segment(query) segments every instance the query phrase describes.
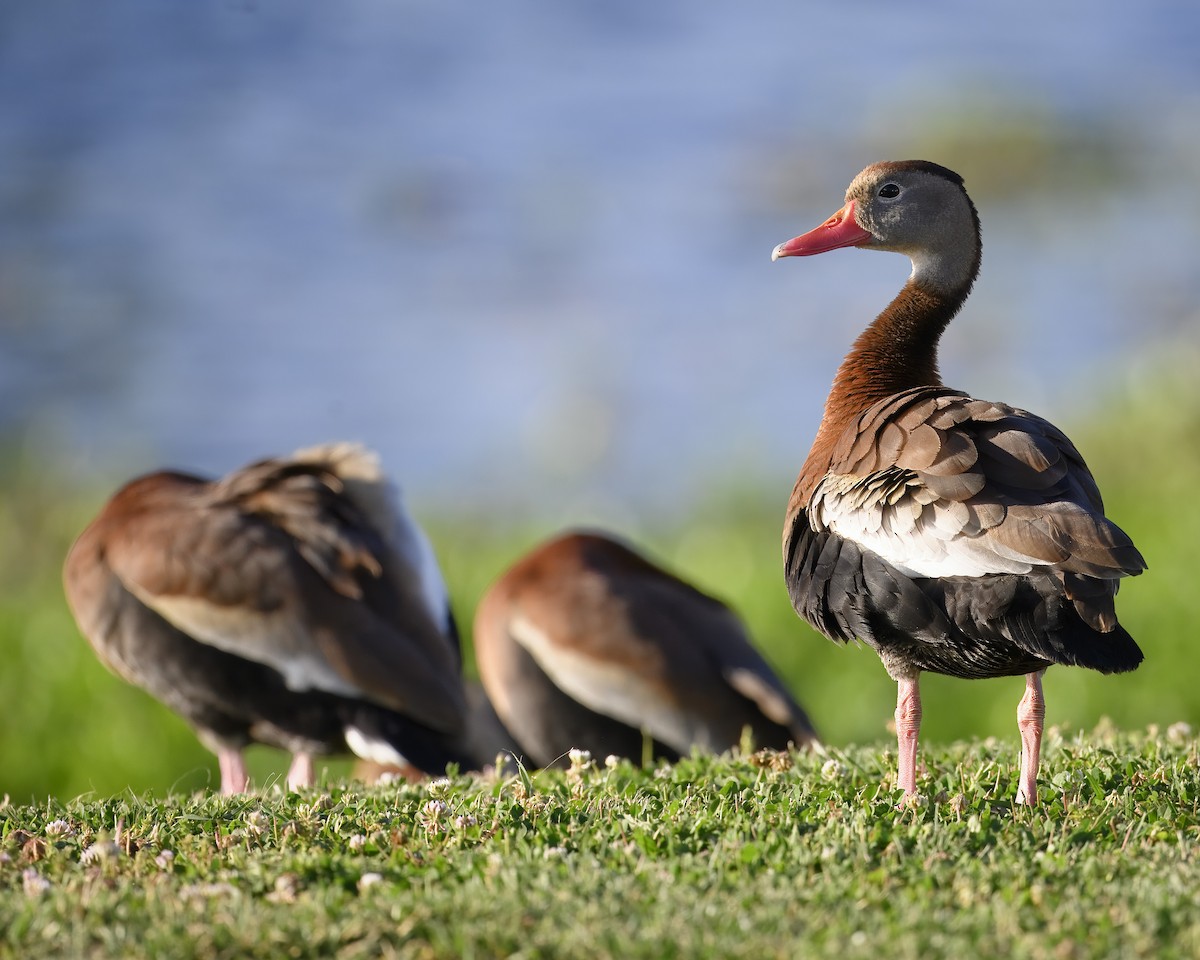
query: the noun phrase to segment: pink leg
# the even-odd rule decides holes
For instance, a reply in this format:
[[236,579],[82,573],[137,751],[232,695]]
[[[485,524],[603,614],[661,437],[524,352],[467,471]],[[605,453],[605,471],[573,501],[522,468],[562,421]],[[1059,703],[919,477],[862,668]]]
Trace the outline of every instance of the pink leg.
[[1044,670],[1031,673],[1026,676],[1026,690],[1017,708],[1017,718],[1022,740],[1022,748],[1017,803],[1032,805],[1037,803],[1037,777],[1040,761],[1040,748],[1045,712],[1045,704],[1041,682]]
[[312,755],[304,752],[296,752],[287,775],[287,782],[290,790],[298,790],[307,788],[312,786],[315,779]]
[[220,748],[217,753],[221,775],[221,793],[227,796],[241,793],[246,791],[248,784],[248,774],[244,761],[241,750],[232,748]]
[[916,793],[915,780],[916,752],[922,712],[919,688],[919,674],[913,677],[898,680],[898,692],[895,716],[899,756],[897,786],[903,790],[906,798]]

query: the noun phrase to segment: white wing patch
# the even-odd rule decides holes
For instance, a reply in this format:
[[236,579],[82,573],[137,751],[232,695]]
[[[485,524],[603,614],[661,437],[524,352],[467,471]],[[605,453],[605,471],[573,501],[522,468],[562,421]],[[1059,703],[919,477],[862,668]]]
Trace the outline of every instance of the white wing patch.
[[344,730],[344,736],[347,744],[353,753],[360,758],[379,764],[400,767],[410,767],[411,765],[403,755],[390,744],[383,740],[370,737],[354,726],[347,726]]
[[873,486],[871,480],[880,474],[865,478],[848,475],[828,475],[815,489],[809,505],[810,522],[818,529],[823,527],[875,553],[907,576],[932,578],[955,576],[977,577],[997,573],[1024,574],[1043,563],[1038,558],[1026,556],[981,532],[977,514],[961,501],[940,500],[913,475],[900,484],[894,483]]
[[726,679],[730,686],[740,694],[754,702],[768,719],[782,726],[789,727],[793,721],[792,711],[786,699],[755,671],[740,667],[730,670],[726,675]]
[[686,714],[663,700],[660,689],[625,667],[588,656],[555,644],[549,636],[528,618],[518,615],[509,622],[510,633],[530,654],[555,685],[568,695],[593,711],[611,717],[636,729],[645,729],[656,739],[681,753],[688,753],[695,736]]
[[199,641],[241,658],[271,667],[280,673],[289,689],[299,691],[313,689],[356,698],[362,696],[362,690],[339,675],[324,657],[312,648],[309,634],[287,614],[268,616],[249,612],[243,608],[223,607],[195,597],[150,595],[130,584],[125,585],[138,599],[178,629]]

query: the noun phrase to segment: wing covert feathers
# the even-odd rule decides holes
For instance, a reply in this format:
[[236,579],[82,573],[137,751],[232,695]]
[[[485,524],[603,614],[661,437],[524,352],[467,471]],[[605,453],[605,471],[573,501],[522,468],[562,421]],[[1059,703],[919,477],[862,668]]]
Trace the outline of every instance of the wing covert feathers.
[[784,534],[789,591],[797,611],[825,635],[837,640],[862,639],[919,668],[972,677],[1023,672],[1051,663],[1075,663],[1107,671],[1133,669],[1142,653],[1118,623],[1113,603],[1119,579],[1144,571],[1146,563],[1128,536],[1105,516],[1099,491],[1079,452],[1059,429],[1035,415],[1006,405],[977,400],[946,388],[925,387],[902,392],[870,407],[823,451],[814,448],[796,485]]

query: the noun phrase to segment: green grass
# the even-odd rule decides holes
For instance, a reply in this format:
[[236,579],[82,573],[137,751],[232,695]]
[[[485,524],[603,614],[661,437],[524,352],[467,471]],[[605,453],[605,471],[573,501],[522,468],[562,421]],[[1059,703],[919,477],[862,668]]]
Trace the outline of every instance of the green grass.
[[1133,736],[1102,729],[1085,736],[1049,730],[1040,809],[1014,805],[1015,745],[983,740],[924,752],[923,799],[900,810],[879,779],[890,776],[895,752],[872,746],[817,756],[696,757],[657,770],[593,764],[571,771],[368,788],[333,781],[317,792],[240,797],[122,795],[6,807],[0,814],[0,953],[23,957],[560,957],[1057,957],[1185,957],[1200,954],[1200,874],[1195,857],[1200,779],[1196,743],[1178,730]]
[[[830,757],[693,758],[660,770],[619,767],[372,789],[344,783],[345,761],[328,765],[324,790],[286,796],[272,786],[287,760],[264,748],[250,758],[262,795],[225,799],[203,792],[215,779],[215,764],[181,720],[103,670],[73,626],[62,599],[58,573],[68,545],[119,479],[81,478],[17,447],[0,459],[0,917],[0,956],[312,957],[593,956],[646,957],[1182,957],[1200,955],[1197,741],[1176,720],[1200,726],[1195,635],[1196,546],[1200,541],[1200,401],[1191,354],[1130,380],[1152,387],[1119,389],[1093,420],[1070,429],[1101,483],[1110,512],[1146,553],[1151,572],[1126,584],[1117,603],[1122,618],[1148,654],[1142,669],[1121,678],[1056,668],[1046,678],[1049,732],[1038,810],[1014,806],[1018,740],[1013,717],[1022,681],[923,680],[922,803],[898,811],[890,791],[896,752],[885,730],[895,691],[872,652],[835,647],[798,622],[788,605],[780,576],[779,525],[790,477],[719,485],[684,517],[650,518],[619,531],[741,612],[763,650],[811,713],[831,748]],[[415,504],[436,543],[467,640],[474,607],[490,579],[554,528]]]

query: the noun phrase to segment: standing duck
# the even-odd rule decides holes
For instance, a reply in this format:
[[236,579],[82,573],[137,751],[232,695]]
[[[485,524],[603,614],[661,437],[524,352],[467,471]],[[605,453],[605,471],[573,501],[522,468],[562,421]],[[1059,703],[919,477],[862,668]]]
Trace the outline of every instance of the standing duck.
[[219,760],[222,793],[241,793],[249,783],[242,751],[252,741],[276,746],[294,754],[287,778],[292,789],[312,785],[314,755],[347,752],[383,762],[408,763],[429,772],[474,761],[458,747],[465,714],[458,642],[443,582],[430,545],[381,472],[375,455],[354,444],[333,444],[253,464],[215,481],[164,470],[135,479],[116,493],[73,545],[63,570],[66,596],[75,619],[103,663],[117,675],[147,691],[183,717]]
[[696,747],[719,752],[738,745],[744,727],[749,727],[757,745],[780,749],[817,743],[810,721],[752,645],[738,617],[724,605],[649,562],[628,547],[600,534],[576,532],[556,537],[517,561],[486,593],[475,616],[474,643],[481,680],[501,720],[536,766],[547,766],[565,758],[572,748],[586,749],[598,758],[613,755],[642,759],[644,734],[652,738],[655,755],[673,761]]
[[919,677],[922,670],[971,679],[1025,674],[1027,687],[1016,712],[1022,743],[1017,802],[1035,804],[1043,718],[1042,674],[1052,664],[1084,666],[1107,674],[1132,670],[1144,659],[1141,650],[1117,620],[1113,602],[1120,578],[1142,573],[1146,563],[1127,535],[1105,517],[1100,493],[1080,454],[1064,434],[1043,418],[1005,404],[978,400],[942,384],[938,369],[938,338],[963,304],[978,273],[981,251],[978,215],[957,174],[932,162],[906,161],[870,165],[851,182],[842,208],[818,228],[776,247],[772,257],[807,256],[847,246],[899,252],[911,258],[912,273],[902,290],[856,341],[836,374],[819,430],[792,492],[783,533],[787,585],[795,610],[825,636],[838,641],[862,640],[874,647],[898,687],[896,718],[899,753],[898,785],[908,797],[915,792],[915,757],[921,714]]

